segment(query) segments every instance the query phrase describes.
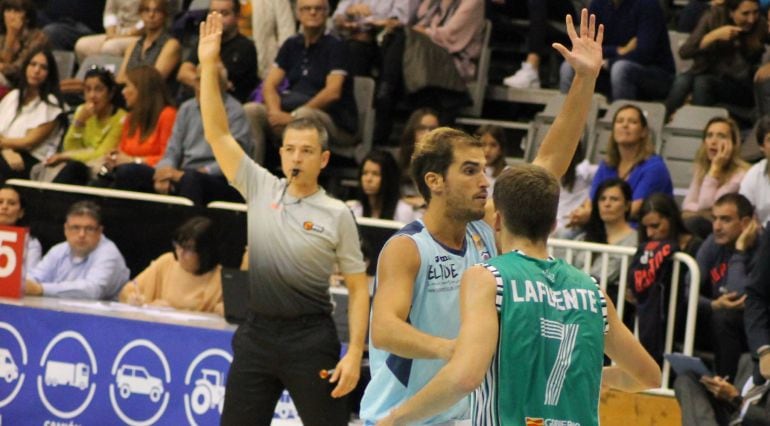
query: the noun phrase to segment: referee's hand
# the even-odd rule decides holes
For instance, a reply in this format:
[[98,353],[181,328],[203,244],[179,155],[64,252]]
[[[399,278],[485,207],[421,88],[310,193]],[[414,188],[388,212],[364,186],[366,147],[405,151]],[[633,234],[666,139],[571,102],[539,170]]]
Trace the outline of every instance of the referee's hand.
[[355,354],[349,351],[343,357],[336,366],[333,374],[328,382],[337,384],[330,394],[334,398],[339,398],[344,396],[351,392],[356,386],[360,378],[361,358],[362,354]]

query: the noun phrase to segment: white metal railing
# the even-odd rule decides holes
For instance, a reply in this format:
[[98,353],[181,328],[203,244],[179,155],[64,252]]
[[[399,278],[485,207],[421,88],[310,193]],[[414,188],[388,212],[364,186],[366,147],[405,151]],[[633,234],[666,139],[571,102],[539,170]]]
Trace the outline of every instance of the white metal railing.
[[[591,259],[598,254],[601,264],[601,273],[598,279],[602,290],[606,290],[607,285],[609,261],[611,257],[620,259],[620,273],[618,294],[616,307],[618,314],[622,319],[625,306],[625,295],[628,284],[628,267],[632,258],[636,251],[635,247],[616,246],[610,245],[558,239],[549,239],[548,244],[551,254],[556,250],[564,250],[564,254],[559,256],[569,263],[573,263],[574,256],[583,256],[583,270],[588,273],[592,265]],[[668,310],[664,348],[664,353],[670,353],[673,349],[675,323],[679,286],[680,269],[683,265],[689,269],[689,290],[686,316],[685,333],[682,352],[687,355],[692,355],[693,351],[698,298],[699,294],[700,272],[696,261],[689,255],[678,251],[674,256],[669,305]],[[669,387],[670,365],[665,359],[662,370],[662,387],[648,392],[658,394],[673,395],[673,390]],[[638,325],[633,332],[638,337]]]

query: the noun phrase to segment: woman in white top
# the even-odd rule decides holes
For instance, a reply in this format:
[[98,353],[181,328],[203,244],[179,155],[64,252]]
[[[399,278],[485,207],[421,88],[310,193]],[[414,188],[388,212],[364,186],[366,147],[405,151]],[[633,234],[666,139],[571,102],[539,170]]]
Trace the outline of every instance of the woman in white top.
[[486,163],[485,173],[490,183],[490,187],[492,188],[496,179],[507,166],[504,153],[502,147],[507,144],[504,130],[502,127],[494,125],[483,125],[476,130],[474,135],[482,142]]
[[767,223],[770,222],[770,116],[764,116],[759,121],[757,125],[756,139],[764,156],[762,160],[752,166],[745,175],[740,185],[740,193],[746,197],[755,207],[757,218],[763,226],[767,229]]
[[33,165],[54,154],[58,148],[62,127],[57,119],[63,111],[63,105],[59,93],[59,80],[55,61],[50,51],[46,49],[39,49],[31,52],[30,56],[24,61],[22,68],[24,76],[20,81],[18,88],[8,93],[0,103],[0,182],[12,178],[28,178]]
[[582,205],[583,201],[589,198],[589,193],[598,165],[592,164],[584,157],[584,149],[582,141],[579,145],[566,172],[562,177],[560,183],[560,190],[556,228],[552,235],[557,238],[573,239],[580,232],[580,228],[570,228],[567,226],[569,222],[571,212]]
[[374,150],[365,157],[359,170],[359,176],[361,188],[358,199],[348,201],[348,205],[356,217],[367,217],[385,219],[408,223],[422,216],[421,212],[417,211],[410,205],[402,200],[400,196],[400,170],[393,156],[386,151]]

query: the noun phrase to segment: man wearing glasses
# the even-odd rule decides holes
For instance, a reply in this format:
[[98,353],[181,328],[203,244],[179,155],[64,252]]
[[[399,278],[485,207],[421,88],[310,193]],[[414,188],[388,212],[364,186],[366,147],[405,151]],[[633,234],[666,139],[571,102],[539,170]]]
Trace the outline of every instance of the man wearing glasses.
[[[252,120],[257,152],[263,152],[266,140],[273,140],[277,146],[280,142],[279,136],[287,124],[296,118],[310,118],[323,124],[329,134],[332,153],[336,147],[354,145],[357,128],[357,111],[353,93],[353,84],[349,74],[349,51],[346,44],[336,37],[325,33],[325,26],[329,11],[328,0],[298,0],[296,11],[303,32],[286,40],[280,48],[274,64],[270,69],[263,85],[263,104],[249,103],[243,107]],[[288,80],[288,88],[283,91],[282,82]]]
[[115,299],[123,283],[129,280],[129,271],[122,255],[115,244],[102,234],[101,213],[100,207],[91,201],[80,201],[72,205],[67,214],[64,229],[66,240],[52,247],[35,268],[27,273],[25,287],[26,295],[83,299],[106,300]]

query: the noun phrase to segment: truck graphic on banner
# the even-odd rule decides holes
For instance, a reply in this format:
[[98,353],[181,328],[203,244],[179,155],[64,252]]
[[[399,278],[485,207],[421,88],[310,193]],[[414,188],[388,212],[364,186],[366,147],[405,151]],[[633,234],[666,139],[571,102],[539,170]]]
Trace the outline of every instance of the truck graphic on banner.
[[47,361],[45,371],[45,382],[46,386],[68,385],[83,390],[89,386],[90,373],[90,369],[88,365],[82,362],[74,363],[55,361]]

